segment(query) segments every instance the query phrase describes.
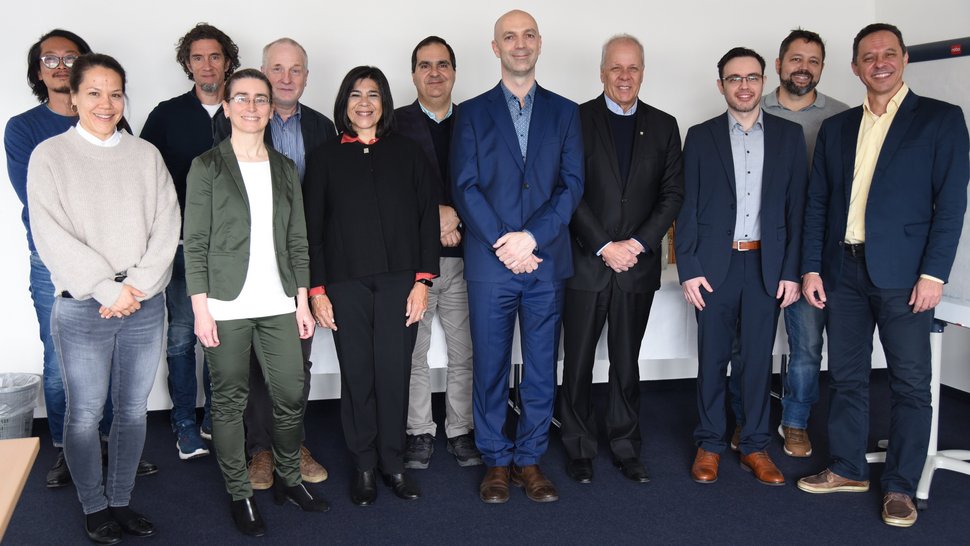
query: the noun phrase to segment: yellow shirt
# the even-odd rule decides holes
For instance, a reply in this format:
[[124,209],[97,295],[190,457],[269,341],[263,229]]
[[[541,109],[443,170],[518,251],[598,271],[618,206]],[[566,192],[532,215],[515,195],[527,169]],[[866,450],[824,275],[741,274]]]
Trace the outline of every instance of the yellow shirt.
[[904,84],[890,100],[884,114],[876,115],[871,111],[868,96],[863,105],[863,113],[857,143],[853,178],[850,195],[845,242],[851,244],[865,243],[865,212],[873,175],[882,146],[899,107],[909,90],[908,85]]

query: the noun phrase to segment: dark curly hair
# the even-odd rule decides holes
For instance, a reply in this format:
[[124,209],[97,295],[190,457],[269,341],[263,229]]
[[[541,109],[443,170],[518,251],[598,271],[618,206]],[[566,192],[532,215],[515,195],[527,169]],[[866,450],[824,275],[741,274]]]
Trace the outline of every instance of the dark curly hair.
[[58,37],[66,39],[74,43],[77,48],[79,54],[82,55],[92,52],[90,46],[80,37],[74,33],[63,29],[54,29],[40,37],[37,42],[32,45],[28,51],[27,58],[27,78],[33,94],[35,95],[40,102],[46,102],[49,98],[49,92],[47,86],[38,75],[41,65],[41,47],[44,41],[50,38]]
[[229,36],[217,28],[205,22],[200,22],[181,38],[176,45],[176,60],[185,72],[189,80],[195,81],[193,75],[189,68],[190,50],[193,43],[199,40],[210,39],[218,42],[227,61],[225,75],[226,79],[240,66],[239,55],[239,49]]

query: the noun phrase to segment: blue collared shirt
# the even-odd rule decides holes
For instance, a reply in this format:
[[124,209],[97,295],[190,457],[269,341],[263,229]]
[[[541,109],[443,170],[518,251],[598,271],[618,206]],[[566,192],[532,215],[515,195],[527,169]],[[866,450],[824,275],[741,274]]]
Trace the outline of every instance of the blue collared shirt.
[[611,112],[621,116],[631,116],[635,115],[637,109],[638,101],[634,101],[633,105],[629,111],[624,111],[622,107],[608,96],[604,94],[604,98],[606,103],[607,109]]
[[523,161],[525,161],[527,156],[527,151],[529,130],[535,95],[537,85],[535,82],[526,95],[524,101],[524,106],[520,105],[519,98],[514,95],[503,83],[500,84],[505,97],[510,114],[518,140]]
[[448,111],[445,116],[441,120],[437,119],[436,115],[425,107],[419,99],[418,104],[422,112],[424,113],[433,121],[440,124],[441,123],[452,116],[453,112],[454,105],[452,103],[449,107]]
[[271,135],[274,149],[295,162],[300,180],[302,185],[305,172],[305,147],[301,127],[301,105],[298,103],[294,114],[284,121],[279,114],[274,112],[270,122]]
[[728,111],[727,114],[736,185],[736,221],[733,239],[740,241],[759,241],[761,237],[760,214],[762,191],[762,177],[764,158],[764,134],[763,111],[759,111],[757,122],[746,132]]

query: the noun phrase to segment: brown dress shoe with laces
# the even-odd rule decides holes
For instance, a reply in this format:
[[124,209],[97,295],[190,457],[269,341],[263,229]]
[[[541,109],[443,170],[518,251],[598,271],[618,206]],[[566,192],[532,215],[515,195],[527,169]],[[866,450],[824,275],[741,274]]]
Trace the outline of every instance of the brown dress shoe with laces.
[[917,511],[911,497],[903,493],[897,492],[889,492],[884,496],[883,503],[882,520],[889,525],[899,527],[909,527],[915,524],[917,517]]
[[528,465],[523,467],[513,466],[511,472],[511,483],[518,487],[523,487],[528,498],[536,502],[553,502],[559,500],[558,492],[552,482],[545,477],[538,465]]
[[718,468],[720,456],[719,454],[698,448],[694,462],[691,468],[691,477],[695,482],[704,484],[717,482],[718,476]]
[[480,499],[486,503],[506,503],[509,499],[509,490],[510,472],[508,466],[497,466],[495,467],[488,467],[485,475],[480,485]]
[[272,453],[269,451],[260,451],[254,455],[249,464],[248,470],[252,489],[257,490],[265,490],[272,487],[274,480],[273,476],[274,472],[274,462]]
[[766,451],[757,451],[741,457],[741,467],[746,470],[752,472],[760,482],[767,485],[778,486],[784,485],[785,481],[783,474],[777,468],[769,456]]

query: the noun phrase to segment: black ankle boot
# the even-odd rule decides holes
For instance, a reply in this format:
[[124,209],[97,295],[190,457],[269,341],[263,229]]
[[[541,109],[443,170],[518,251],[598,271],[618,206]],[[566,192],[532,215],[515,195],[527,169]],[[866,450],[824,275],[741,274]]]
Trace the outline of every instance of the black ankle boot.
[[258,510],[253,496],[244,499],[231,501],[231,512],[233,520],[238,530],[247,535],[252,536],[263,536],[265,533],[265,524]]
[[274,473],[273,491],[274,501],[277,505],[282,505],[284,502],[288,501],[300,507],[303,511],[312,512],[328,512],[331,506],[324,500],[318,497],[314,497],[302,482],[293,486],[286,486],[284,480],[278,474]]

